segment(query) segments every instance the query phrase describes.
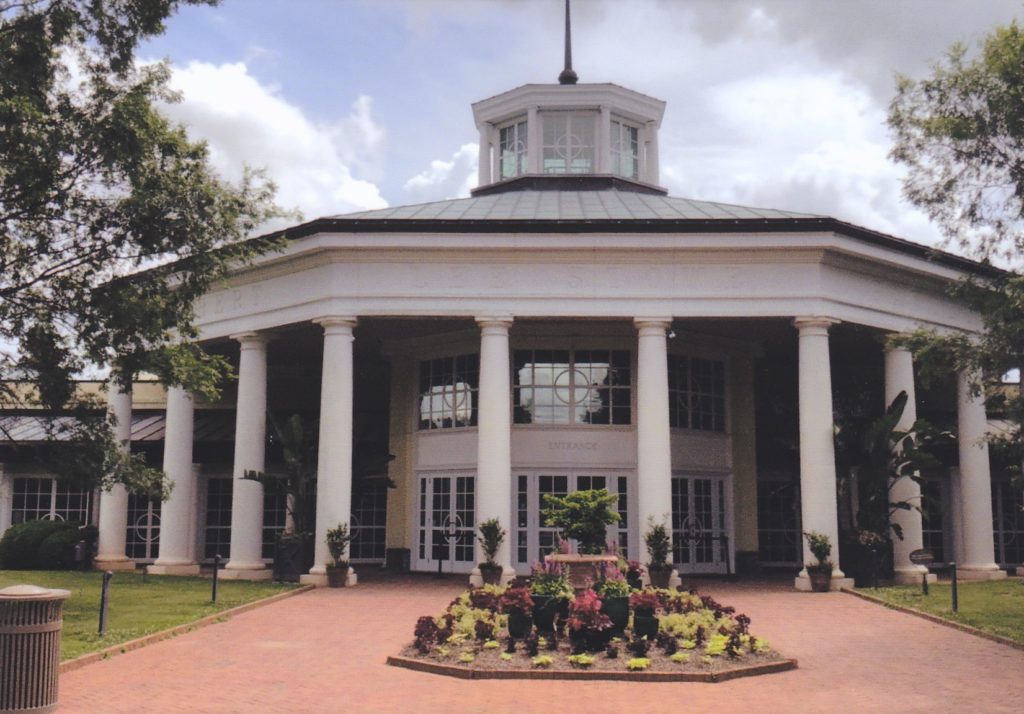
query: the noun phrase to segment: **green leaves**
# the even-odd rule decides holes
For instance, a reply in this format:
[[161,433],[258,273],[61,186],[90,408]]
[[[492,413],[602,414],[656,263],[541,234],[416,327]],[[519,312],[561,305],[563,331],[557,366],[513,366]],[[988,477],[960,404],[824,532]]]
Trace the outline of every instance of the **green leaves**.
[[545,494],[544,499],[545,507],[542,512],[546,525],[559,528],[565,536],[579,541],[582,553],[600,553],[604,550],[607,526],[618,523],[620,516],[616,509],[617,497],[604,489],[574,491],[563,497]]
[[970,58],[964,45],[953,45],[943,60],[932,65],[932,75],[918,81],[899,76],[896,95],[890,104],[888,122],[896,140],[889,157],[909,168],[904,183],[904,196],[923,210],[939,225],[948,240],[968,250],[984,260],[996,257],[1016,259],[1024,245],[1024,32],[1015,22],[997,28],[984,39],[980,53]]
[[[52,410],[75,405],[72,378],[88,366],[117,366],[128,382],[140,371],[152,372],[167,384],[182,385],[212,400],[229,371],[227,362],[186,343],[195,336],[194,302],[230,270],[279,245],[277,239],[251,238],[253,231],[280,212],[272,201],[274,187],[261,172],[248,170],[236,185],[222,180],[210,166],[207,146],[189,139],[183,127],[172,125],[158,110],[159,103],[176,100],[166,86],[170,70],[165,64],[137,65],[134,54],[140,42],[162,31],[164,21],[183,4],[215,4],[209,0],[41,0],[30,3],[0,3],[0,341],[17,346],[14,354],[0,354],[0,380],[27,380],[36,383],[35,402]],[[141,483],[150,477],[138,467],[115,468],[123,479]],[[109,447],[100,426],[78,435],[97,439],[84,449]],[[100,464],[93,462],[93,484],[101,478]],[[72,459],[66,465],[82,477]]]

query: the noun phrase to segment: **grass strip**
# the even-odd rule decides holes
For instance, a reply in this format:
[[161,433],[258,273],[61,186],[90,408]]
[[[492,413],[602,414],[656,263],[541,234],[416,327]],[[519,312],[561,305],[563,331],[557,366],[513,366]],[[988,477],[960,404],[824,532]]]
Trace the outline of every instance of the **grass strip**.
[[211,579],[198,577],[145,576],[140,573],[116,572],[111,582],[107,631],[104,637],[97,635],[102,572],[11,571],[3,569],[0,573],[0,588],[24,583],[71,591],[71,597],[65,601],[61,659],[67,660],[191,622],[252,602],[296,589],[297,585],[266,582],[230,581],[220,580],[217,604],[210,603]]
[[923,595],[919,585],[911,585],[882,588],[860,588],[853,592],[867,595],[890,605],[926,613],[951,623],[969,626],[990,634],[1008,639],[1024,647],[1024,582],[1019,578],[1008,578],[1004,580],[959,582],[958,587],[958,613],[952,613],[951,587],[948,583],[930,584],[928,596]]

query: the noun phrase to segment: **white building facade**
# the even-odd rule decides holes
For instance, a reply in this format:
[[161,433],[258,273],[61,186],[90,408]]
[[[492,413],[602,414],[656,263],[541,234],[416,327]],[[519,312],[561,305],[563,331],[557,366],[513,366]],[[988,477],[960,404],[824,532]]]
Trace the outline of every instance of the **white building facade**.
[[[175,490],[159,508],[159,552],[131,557],[129,495],[116,492],[99,495],[100,561],[105,568],[147,562],[154,573],[193,573],[216,551],[228,556],[227,577],[269,578],[267,542],[283,524],[282,504],[267,504],[260,485],[242,474],[267,467],[266,413],[302,409],[320,420],[315,564],[306,580],[323,581],[327,528],[347,522],[358,532],[353,562],[378,565],[392,556],[414,570],[471,573],[481,558],[473,533],[476,524],[495,516],[509,533],[497,558],[509,576],[525,573],[552,546],[554,534],[539,515],[543,494],[604,487],[618,496],[621,522],[608,532],[628,557],[643,560],[642,536],[651,519],[672,525],[674,566],[682,574],[750,571],[761,565],[801,566],[802,531],[817,530],[840,542],[834,446],[834,383],[865,359],[878,361],[868,391],[878,391],[878,409],[902,390],[918,405],[911,355],[882,347],[884,335],[921,327],[970,332],[980,327],[980,318],[949,298],[947,288],[961,278],[987,270],[975,263],[822,216],[672,198],[659,185],[658,134],[665,103],[612,84],[526,85],[473,105],[480,136],[480,185],[469,198],[323,218],[286,230],[286,247],[240,270],[199,302],[196,319],[203,344],[236,360],[239,382],[225,413],[234,421],[230,455],[211,465],[198,458],[197,424],[215,413],[177,388],[167,393],[162,462]],[[996,578],[1004,574],[996,562],[1002,492],[992,477],[985,445],[986,413],[961,380],[936,409],[952,416],[959,434],[959,468],[932,493],[934,518],[909,510],[898,514],[905,538],[895,544],[895,577],[903,582],[921,578],[907,554],[928,544],[958,563],[961,578]],[[792,414],[792,455],[782,459],[765,452]],[[131,441],[131,395],[113,394],[110,402]],[[1021,524],[1013,523],[1006,564],[1020,558]],[[847,582],[837,552],[835,586]],[[901,495],[913,502],[921,497],[912,482]],[[775,390],[787,396],[775,404],[760,395]],[[13,475],[8,474],[6,502],[13,504]],[[806,571],[799,571],[796,587],[808,587]]]

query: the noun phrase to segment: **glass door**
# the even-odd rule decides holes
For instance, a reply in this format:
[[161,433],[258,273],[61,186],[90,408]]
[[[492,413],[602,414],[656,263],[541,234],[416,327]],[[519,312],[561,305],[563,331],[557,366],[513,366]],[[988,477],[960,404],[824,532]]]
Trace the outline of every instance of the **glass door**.
[[[549,494],[561,497],[578,490],[606,489],[618,497],[618,509],[621,522],[608,528],[608,541],[617,541],[622,552],[628,552],[629,538],[628,497],[629,479],[625,475],[613,474],[595,474],[583,471],[557,473],[546,472],[520,473],[516,476],[516,530],[513,543],[516,556],[515,566],[518,573],[527,574],[533,562],[541,560],[553,550],[558,529],[546,525],[542,515],[545,504],[544,496]],[[576,552],[576,544],[572,543],[573,551]]]
[[672,479],[672,517],[673,561],[679,573],[726,573],[729,569],[730,544],[728,540],[727,519],[726,476],[677,476]]
[[429,475],[421,474],[419,478],[418,497],[416,570],[438,571],[450,573],[469,573],[474,564],[475,496],[475,477],[470,475],[433,474]]

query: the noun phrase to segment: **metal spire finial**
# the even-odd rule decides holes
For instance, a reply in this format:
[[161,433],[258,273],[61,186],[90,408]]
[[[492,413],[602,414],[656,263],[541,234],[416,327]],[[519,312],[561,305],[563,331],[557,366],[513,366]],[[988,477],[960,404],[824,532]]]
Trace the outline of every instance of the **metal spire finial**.
[[578,75],[572,68],[571,35],[570,0],[565,0],[565,66],[558,78],[559,84],[576,84],[578,80]]

